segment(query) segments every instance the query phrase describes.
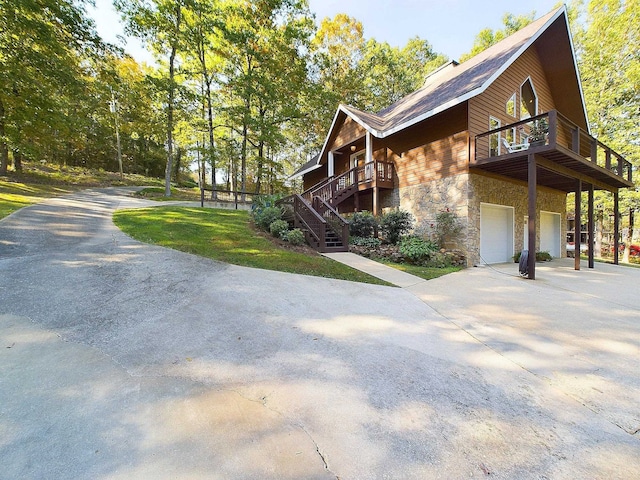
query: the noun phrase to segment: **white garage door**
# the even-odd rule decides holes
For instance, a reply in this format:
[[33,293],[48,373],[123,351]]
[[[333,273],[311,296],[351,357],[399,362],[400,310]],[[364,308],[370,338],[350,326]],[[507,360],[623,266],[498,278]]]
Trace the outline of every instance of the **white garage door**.
[[540,217],[540,251],[546,251],[550,253],[552,257],[557,258],[561,257],[561,215],[557,213],[545,212],[541,212]]
[[480,215],[480,235],[481,239],[480,252],[483,263],[500,263],[512,261],[512,257],[514,253],[513,221],[514,209],[509,207],[487,204],[482,204]]

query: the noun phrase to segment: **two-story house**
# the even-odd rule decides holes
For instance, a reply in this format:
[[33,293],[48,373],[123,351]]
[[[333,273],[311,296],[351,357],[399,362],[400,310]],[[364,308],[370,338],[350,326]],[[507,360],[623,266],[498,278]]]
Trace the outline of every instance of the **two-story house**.
[[[338,109],[319,155],[302,167],[295,175],[303,177],[305,191],[297,200],[298,223],[310,234],[320,250],[331,250],[327,239],[330,235],[335,249],[346,248],[346,239],[338,226],[336,214],[367,209],[377,214],[388,208],[398,207],[411,212],[418,221],[433,222],[438,212],[446,209],[455,212],[464,225],[459,247],[466,253],[469,266],[510,261],[514,253],[535,244],[536,251],[549,251],[553,257],[565,256],[567,192],[576,192],[578,214],[583,190],[590,196],[589,219],[593,221],[593,189],[603,189],[612,193],[617,207],[618,189],[632,187],[630,163],[591,136],[565,6],[540,18],[504,40],[463,63],[451,62],[430,75],[422,88],[374,115],[342,104]],[[530,254],[529,277],[535,279],[535,262]],[[590,250],[590,267],[593,262],[593,246]]]

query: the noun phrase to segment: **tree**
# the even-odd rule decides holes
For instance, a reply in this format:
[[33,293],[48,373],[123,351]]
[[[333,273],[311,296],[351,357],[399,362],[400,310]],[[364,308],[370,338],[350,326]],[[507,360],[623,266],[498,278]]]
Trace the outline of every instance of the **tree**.
[[17,169],[20,169],[20,161],[23,155],[35,156],[44,154],[59,146],[71,148],[72,127],[79,117],[73,115],[77,99],[82,97],[84,74],[83,62],[92,54],[97,54],[103,47],[84,11],[85,0],[22,0],[18,2],[10,0],[0,0],[0,174],[6,174],[9,161],[9,150],[12,150]]
[[504,25],[504,29],[494,31],[488,28],[481,30],[474,40],[474,44],[470,52],[461,55],[460,62],[463,62],[492,46],[521,29],[535,20],[536,11],[533,11],[528,14],[517,16],[510,13],[505,13],[502,19]]
[[165,171],[165,196],[169,197],[171,193],[171,177],[173,165],[174,144],[173,139],[175,100],[178,87],[176,79],[176,71],[179,51],[184,46],[184,33],[183,10],[187,0],[115,0],[114,5],[122,14],[126,22],[126,30],[130,33],[143,39],[147,44],[151,46],[158,57],[167,58],[167,77],[156,82],[166,93],[166,116],[167,159]]
[[[589,2],[586,11],[586,26],[576,29],[576,43],[579,69],[582,77],[583,89],[592,134],[622,155],[633,164],[636,173],[640,164],[640,143],[637,127],[640,123],[640,51],[637,47],[640,43],[640,2],[636,0],[599,0]],[[629,213],[630,224],[634,211],[640,210],[640,193],[638,187],[621,191],[620,200],[621,210]],[[610,196],[599,194],[595,201],[608,210],[612,209]],[[636,186],[638,181],[636,174]]]

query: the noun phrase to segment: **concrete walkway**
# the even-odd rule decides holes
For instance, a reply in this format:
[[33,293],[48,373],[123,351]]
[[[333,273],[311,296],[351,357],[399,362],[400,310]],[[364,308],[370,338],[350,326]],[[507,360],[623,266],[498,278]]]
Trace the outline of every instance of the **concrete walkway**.
[[364,257],[348,252],[337,252],[335,253],[323,253],[322,255],[326,257],[385,281],[402,288],[410,287],[427,281],[426,280]]

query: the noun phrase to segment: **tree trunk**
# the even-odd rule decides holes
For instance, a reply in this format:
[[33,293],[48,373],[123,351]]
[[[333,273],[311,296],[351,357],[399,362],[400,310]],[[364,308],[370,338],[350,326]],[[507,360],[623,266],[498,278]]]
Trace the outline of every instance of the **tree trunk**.
[[14,170],[17,172],[21,173],[22,171],[22,153],[18,150],[13,150],[13,156]]
[[4,105],[0,99],[0,175],[6,175],[7,173],[9,161],[9,153],[8,146],[5,139],[5,114]]
[[[173,159],[173,116],[175,93],[175,60],[177,52],[177,39],[173,39],[169,62],[169,88],[168,97],[167,120],[167,162],[165,170],[165,197],[171,197],[171,178]],[[176,6],[176,14],[175,35],[178,36],[181,22],[181,7],[179,3]]]
[[246,117],[243,120],[242,140],[241,157],[241,196],[243,203],[246,198],[246,175],[247,145],[248,129]]

